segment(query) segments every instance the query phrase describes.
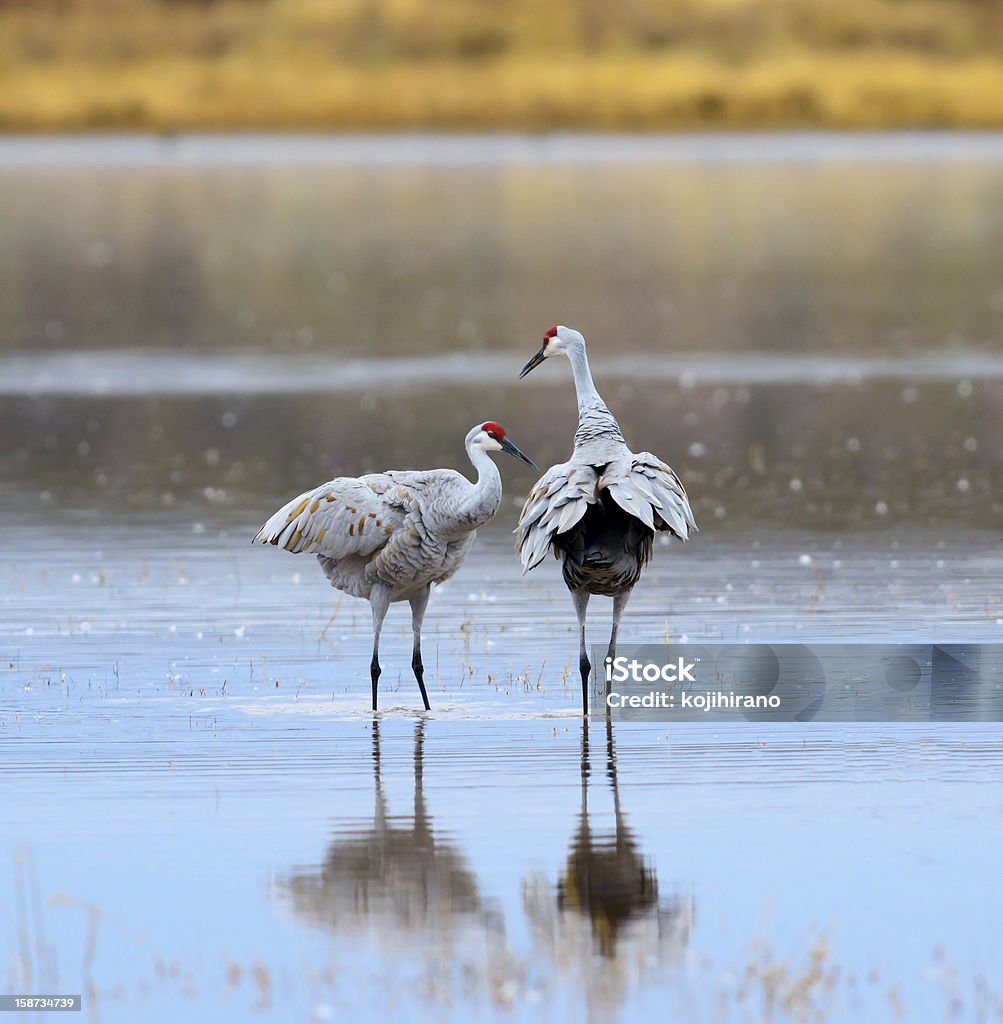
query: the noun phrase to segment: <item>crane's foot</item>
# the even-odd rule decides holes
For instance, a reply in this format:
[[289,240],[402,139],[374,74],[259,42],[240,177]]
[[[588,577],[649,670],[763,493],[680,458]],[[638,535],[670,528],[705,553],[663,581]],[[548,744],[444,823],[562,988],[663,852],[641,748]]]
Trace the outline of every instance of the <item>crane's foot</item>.
[[372,709],[375,713],[377,709],[378,699],[378,681],[381,674],[381,667],[375,655],[374,656],[371,665],[372,699]]
[[412,667],[420,692],[423,702],[425,711],[430,711],[430,706],[423,679],[423,664],[420,653],[416,651],[413,656],[412,663]]
[[588,715],[589,711],[589,684],[591,672],[591,664],[587,656],[583,651],[580,657],[579,667],[581,675],[583,704],[583,715]]

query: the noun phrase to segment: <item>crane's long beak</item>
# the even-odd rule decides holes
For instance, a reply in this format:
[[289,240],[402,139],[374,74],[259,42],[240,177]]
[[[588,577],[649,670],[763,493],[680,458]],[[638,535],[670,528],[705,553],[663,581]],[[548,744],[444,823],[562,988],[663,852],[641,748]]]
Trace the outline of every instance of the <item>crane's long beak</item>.
[[546,359],[545,344],[524,366],[519,375],[519,379],[523,378]]
[[539,471],[539,467],[514,444],[506,437],[500,441],[502,450],[528,464],[535,469]]

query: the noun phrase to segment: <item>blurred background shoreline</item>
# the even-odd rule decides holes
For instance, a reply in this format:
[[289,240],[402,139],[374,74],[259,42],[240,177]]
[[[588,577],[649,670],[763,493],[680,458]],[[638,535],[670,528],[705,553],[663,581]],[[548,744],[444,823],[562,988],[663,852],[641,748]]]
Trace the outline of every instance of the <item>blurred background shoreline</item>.
[[1003,128],[1003,1],[994,0],[849,0],[838,4],[804,0],[632,0],[627,4],[605,4],[595,0],[450,0],[427,5],[408,0],[348,0],[338,4],[306,0],[0,0],[0,132],[292,130],[331,131],[498,130],[544,132],[557,129],[635,131],[819,128],[824,129]]
[[[96,135],[0,139],[0,189],[8,198],[0,225],[0,399],[0,512],[29,507],[51,522],[58,506],[101,509],[104,516],[186,508],[258,516],[310,482],[377,469],[466,465],[459,440],[477,418],[498,418],[542,465],[565,458],[575,419],[574,392],[559,366],[520,384],[516,374],[551,322],[573,323],[587,334],[595,370],[632,443],[665,454],[690,488],[698,520],[710,531],[784,527],[843,532],[902,528],[991,529],[1000,521],[1003,468],[996,443],[1003,411],[999,326],[1003,300],[1003,135],[996,133],[804,133],[604,136],[603,135],[205,136]],[[513,506],[529,483],[510,473]]]

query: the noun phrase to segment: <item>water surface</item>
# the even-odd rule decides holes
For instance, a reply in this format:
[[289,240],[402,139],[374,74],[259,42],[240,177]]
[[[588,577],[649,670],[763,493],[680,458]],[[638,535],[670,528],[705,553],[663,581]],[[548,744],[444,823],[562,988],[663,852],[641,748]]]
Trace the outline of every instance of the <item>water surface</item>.
[[[509,535],[533,474],[512,460],[501,463],[507,498],[460,573],[432,597],[424,647],[432,713],[417,716],[406,611],[393,609],[384,634],[381,715],[368,712],[369,608],[329,590],[312,559],[249,546],[254,529],[288,497],[329,477],[385,467],[464,466],[461,438],[474,422],[497,418],[541,465],[566,457],[576,414],[567,365],[550,361],[521,384],[514,376],[555,320],[586,331],[599,385],[633,445],[671,461],[688,486],[702,531],[688,545],[660,545],[624,621],[622,641],[1001,641],[1003,626],[1000,433],[1003,426],[1003,145],[996,136],[737,136],[689,139],[5,140],[0,145],[0,740],[5,797],[0,928],[6,990],[83,992],[90,1020],[629,1020],[668,1015],[687,1021],[993,1020],[1001,1007],[999,861],[1001,725],[581,723],[573,614],[555,562],[521,577]],[[609,603],[594,601],[590,638],[604,640]]]

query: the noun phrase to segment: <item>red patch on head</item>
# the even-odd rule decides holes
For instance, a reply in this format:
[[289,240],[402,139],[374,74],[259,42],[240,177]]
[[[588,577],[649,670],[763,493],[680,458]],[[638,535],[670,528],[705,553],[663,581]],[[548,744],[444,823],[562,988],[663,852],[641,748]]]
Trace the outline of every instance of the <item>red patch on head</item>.
[[544,335],[544,339],[547,340],[554,338],[557,334],[558,327],[554,326],[549,329]]
[[493,421],[488,421],[483,424],[481,429],[494,439],[500,441],[505,438],[505,430],[501,425]]

